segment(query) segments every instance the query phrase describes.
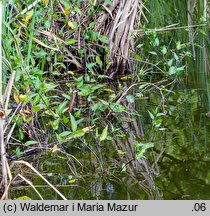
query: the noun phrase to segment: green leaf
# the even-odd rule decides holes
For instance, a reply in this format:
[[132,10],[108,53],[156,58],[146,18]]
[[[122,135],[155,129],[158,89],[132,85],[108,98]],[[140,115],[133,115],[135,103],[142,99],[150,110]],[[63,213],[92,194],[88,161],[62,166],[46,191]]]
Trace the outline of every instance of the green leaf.
[[97,75],[97,78],[100,79],[109,78],[109,76],[105,75]]
[[176,47],[178,50],[182,48],[182,46],[181,41],[177,41],[176,43]]
[[118,103],[114,103],[110,104],[110,107],[113,112],[121,112],[125,111],[125,107]]
[[139,86],[139,90],[140,90],[146,87],[147,85],[148,87],[148,83],[144,83],[146,84],[142,84]]
[[82,15],[82,13],[80,9],[76,6],[75,8],[74,6],[74,10],[80,15]]
[[207,34],[203,29],[199,29],[199,32],[205,36],[207,36]]
[[154,51],[150,51],[149,53],[153,55],[156,55],[157,57],[157,53]]
[[108,44],[109,42],[109,40],[107,36],[103,35],[102,34],[99,38],[99,40],[103,43],[104,43]]
[[71,8],[70,2],[66,0],[61,0],[61,2],[64,6],[66,10],[67,8],[67,10]]
[[[35,104],[36,106],[37,102],[38,104],[41,98],[40,95],[36,94],[38,95],[34,94],[36,95],[33,101],[34,106]],[[33,110],[33,107],[32,108]]]
[[105,0],[105,4],[107,4],[111,6],[113,5],[113,0]]
[[167,52],[167,50],[166,46],[163,46],[161,50],[161,51],[163,54],[164,56]]
[[62,119],[65,125],[66,124],[69,122],[69,118],[65,116],[64,115]]
[[157,38],[156,37],[153,45],[155,46],[159,46],[159,39]]
[[22,153],[19,147],[18,146],[15,150],[15,153],[17,157],[21,156]]
[[97,84],[99,85],[95,85],[91,86],[90,91],[92,93],[96,90],[101,88],[105,86],[102,84]]
[[32,200],[30,197],[26,196],[21,196],[23,197],[19,197],[13,200]]
[[99,66],[101,70],[103,65],[103,64],[99,56],[97,54],[96,58],[96,62]]
[[179,59],[178,55],[174,52],[173,51],[173,56],[176,61],[180,60]]
[[36,106],[32,106],[32,110],[33,112],[37,112],[41,110],[41,109],[40,105],[34,105]]
[[92,32],[92,39],[93,41],[97,41],[98,39],[98,32]]
[[127,153],[126,152],[121,150],[117,150],[117,152],[119,155],[123,155]]
[[109,104],[107,101],[100,99],[99,100],[103,105],[108,106]]
[[108,126],[108,124],[103,130],[101,135],[99,139],[100,141],[100,142],[106,139],[107,138]]
[[78,41],[76,39],[70,38],[72,39],[67,39],[66,41],[67,45],[71,45],[76,43]]
[[44,24],[46,29],[49,28],[50,28],[51,24],[50,20],[46,20]]
[[77,130],[77,122],[72,114],[70,113],[71,127],[71,128],[73,132]]
[[127,164],[123,163],[121,169],[122,169],[121,172],[125,172],[127,169],[126,165]]
[[157,113],[156,117],[157,115],[157,117],[164,116],[166,115],[163,113]]
[[177,68],[173,66],[172,65],[169,69],[169,70],[168,74],[171,75],[175,74],[177,72]]
[[44,83],[43,86],[44,84],[43,89],[44,94],[45,93],[52,90],[56,90],[54,89],[58,86],[53,83]]
[[32,140],[28,141],[23,145],[27,146],[37,144],[39,142]]
[[65,131],[61,133],[60,132],[59,137],[63,137],[67,136],[73,132],[67,131]]
[[142,60],[142,58],[137,54],[135,54],[136,61],[137,60]]
[[84,132],[81,128],[81,130],[78,130],[71,133],[64,141],[65,142],[69,141],[68,140],[77,138],[81,137],[85,135],[85,130]]
[[177,72],[183,71],[185,68],[185,66],[182,66],[177,68]]
[[86,66],[89,71],[92,71],[94,66],[97,64],[93,62],[91,63],[87,63]]
[[135,47],[138,49],[139,49],[145,45],[143,44],[139,44]]
[[135,156],[136,156],[136,159],[140,159],[140,158],[144,157],[145,151],[149,148],[155,147],[154,146],[154,144],[150,142],[148,143],[136,143],[133,145],[137,148],[137,152]]
[[[22,130],[19,129],[18,138],[21,140],[23,140],[25,136]],[[19,149],[20,150],[18,146],[17,151]]]
[[61,120],[57,119],[53,121],[52,124],[51,124],[53,129],[56,130],[57,130],[59,125],[60,121]]
[[56,110],[56,114],[60,116],[63,112],[65,108],[67,105],[68,101],[65,101],[59,105]]
[[18,69],[19,70],[16,70],[15,78],[15,82],[18,82],[20,79],[22,72],[22,71]]
[[92,105],[91,106],[92,111],[104,111],[108,106],[109,105],[104,105],[104,104],[100,102]]
[[151,119],[154,119],[154,115],[149,111],[148,111]]
[[75,78],[74,79],[76,82],[77,89],[78,88],[82,86],[84,82],[83,78],[85,77],[83,76],[79,76],[81,77]]
[[71,96],[64,93],[62,95],[65,99],[70,100],[71,100]]
[[81,96],[87,96],[91,93],[91,89],[89,85],[87,84],[83,84],[83,85],[79,87],[79,91],[80,90],[78,94]]
[[173,59],[170,59],[167,63],[167,64],[169,67],[172,66],[173,62]]
[[129,103],[134,103],[135,99],[133,95],[128,95],[127,94],[126,99],[128,102]]

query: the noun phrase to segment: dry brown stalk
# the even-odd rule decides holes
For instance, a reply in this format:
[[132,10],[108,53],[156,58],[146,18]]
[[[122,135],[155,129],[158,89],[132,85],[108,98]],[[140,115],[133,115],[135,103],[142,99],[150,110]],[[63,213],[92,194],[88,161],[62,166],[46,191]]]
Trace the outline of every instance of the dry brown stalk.
[[6,188],[8,184],[7,168],[7,164],[6,151],[4,141],[4,125],[5,113],[3,103],[2,85],[2,47],[1,43],[2,39],[2,18],[3,6],[1,1],[0,3],[0,140],[1,154],[2,172],[2,184],[4,188]]
[[138,5],[143,3],[138,0],[132,0],[128,1],[124,0],[115,0],[112,6],[108,6],[104,5],[104,12],[100,14],[96,26],[96,31],[98,31],[102,34],[106,35],[109,39],[109,46],[111,55],[109,60],[111,60],[112,64],[112,70],[116,70],[118,74],[124,74],[128,60],[129,55],[129,51],[133,46],[133,41],[131,37],[135,24],[140,21],[140,15],[143,13],[138,9]]

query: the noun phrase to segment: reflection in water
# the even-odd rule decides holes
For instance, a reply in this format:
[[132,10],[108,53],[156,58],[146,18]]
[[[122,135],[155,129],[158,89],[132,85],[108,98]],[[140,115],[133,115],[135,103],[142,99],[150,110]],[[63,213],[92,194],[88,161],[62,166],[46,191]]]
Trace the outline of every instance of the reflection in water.
[[106,191],[108,195],[108,198],[111,199],[112,199],[113,194],[114,192],[114,188],[113,184],[109,183],[107,183],[106,186]]
[[160,150],[164,148],[165,152],[159,164],[161,176],[156,179],[157,184],[162,193],[164,199],[210,199],[210,122],[207,114],[208,108],[203,104],[207,102],[203,100],[206,92],[201,89],[179,89],[180,85],[178,88],[178,95],[171,95],[166,104],[168,108],[167,118],[164,121],[165,132],[157,132],[155,136],[156,148]]
[[[155,179],[156,185],[160,192],[160,197],[164,199],[210,199],[210,119],[208,115],[209,109],[204,104],[206,104],[205,93],[202,89],[186,88],[182,86],[178,86],[176,90],[177,94],[170,94],[165,101],[165,108],[166,112],[162,127],[166,129],[162,131],[151,129],[151,120],[147,111],[149,109],[154,109],[159,106],[161,98],[158,99],[156,93],[150,93],[150,101],[146,104],[141,104],[142,108],[140,112],[145,117],[144,121],[145,139],[150,140],[154,143],[154,151],[152,155],[146,155],[149,161],[154,161],[158,158],[152,166],[158,174]],[[92,173],[84,177],[79,177],[75,184],[69,184],[69,180],[75,178],[67,173],[69,169],[67,164],[57,157],[54,158],[50,155],[43,155],[41,162],[43,168],[38,170],[43,173],[47,173],[46,177],[52,184],[56,185],[60,192],[69,199],[139,199],[143,200],[148,198],[144,191],[139,188],[138,182],[131,178],[124,172],[115,172],[107,175],[99,176]],[[39,199],[32,188],[23,185],[11,189],[11,197],[27,196],[33,199]],[[60,199],[52,189],[44,187],[43,182],[37,177],[33,177],[33,185],[40,185],[39,190],[45,199]],[[145,109],[145,113],[141,112]]]

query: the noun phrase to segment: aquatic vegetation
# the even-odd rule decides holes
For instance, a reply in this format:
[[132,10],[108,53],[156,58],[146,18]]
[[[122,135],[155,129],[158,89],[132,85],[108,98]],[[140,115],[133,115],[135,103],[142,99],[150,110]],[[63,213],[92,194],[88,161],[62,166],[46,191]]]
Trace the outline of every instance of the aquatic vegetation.
[[[119,199],[118,191],[122,189],[123,199],[150,199],[171,198],[168,191],[164,194],[163,188],[168,184],[167,178],[161,176],[167,172],[167,163],[172,162],[168,178],[173,174],[177,164],[191,160],[186,155],[200,160],[202,155],[206,158],[202,163],[208,163],[208,114],[210,109],[209,88],[209,40],[207,32],[207,22],[208,16],[207,5],[194,1],[193,6],[186,2],[165,2],[160,0],[150,1],[86,1],[77,0],[71,1],[29,1],[25,2],[13,0],[9,5],[3,0],[4,11],[2,35],[3,66],[2,87],[5,99],[3,105],[8,120],[3,122],[4,130],[4,141],[8,157],[3,160],[13,165],[8,171],[9,183],[4,181],[3,185],[8,186],[2,198],[12,197],[34,198],[77,199],[89,198],[96,199]],[[23,194],[11,186],[13,182],[23,184]],[[46,192],[42,194],[35,188],[36,184]],[[196,89],[191,91],[191,84],[196,88],[202,88],[200,92]],[[179,194],[174,188],[174,194],[182,196],[184,189]],[[207,178],[202,170],[201,179]],[[22,183],[23,179],[33,190]],[[26,161],[33,163],[30,167]],[[202,111],[201,116],[195,113]],[[206,144],[200,144],[204,139]]]

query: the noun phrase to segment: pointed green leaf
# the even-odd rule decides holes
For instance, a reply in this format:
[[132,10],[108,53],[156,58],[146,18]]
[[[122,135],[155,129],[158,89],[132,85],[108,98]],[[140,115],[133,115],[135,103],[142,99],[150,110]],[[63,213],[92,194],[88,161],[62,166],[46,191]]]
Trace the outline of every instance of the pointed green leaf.
[[70,113],[71,127],[71,128],[73,132],[77,130],[77,122],[72,114]]
[[51,123],[52,127],[54,130],[58,129],[59,124],[60,120],[58,119],[55,120]]
[[101,70],[103,65],[101,60],[99,56],[97,54],[96,58],[96,62],[99,66]]
[[106,139],[107,138],[108,126],[108,125],[104,128],[99,140],[100,140],[100,142]]
[[67,45],[71,45],[76,43],[78,41],[75,39],[71,38],[66,40]]
[[177,72],[177,68],[173,66],[172,65],[169,69],[169,70],[168,74],[171,75],[175,74]]
[[73,132],[67,131],[65,131],[61,133],[58,135],[61,137],[69,136],[68,135],[72,133]]
[[63,112],[65,108],[67,105],[68,101],[65,101],[59,105],[56,110],[56,114],[60,116]]
[[39,142],[32,140],[28,141],[23,145],[27,146],[37,144]]
[[149,53],[153,55],[157,55],[158,54],[154,51],[150,51]]
[[85,135],[85,131],[81,129],[76,131],[75,131],[70,134],[64,141],[65,142],[69,141],[69,140],[81,137]]
[[154,119],[154,115],[149,111],[148,111],[151,119]]
[[155,147],[154,146],[154,144],[150,142],[148,143],[143,144],[145,143],[137,143],[135,144],[137,149],[138,149],[136,155],[136,159],[139,159],[144,157],[145,151],[149,148]]

